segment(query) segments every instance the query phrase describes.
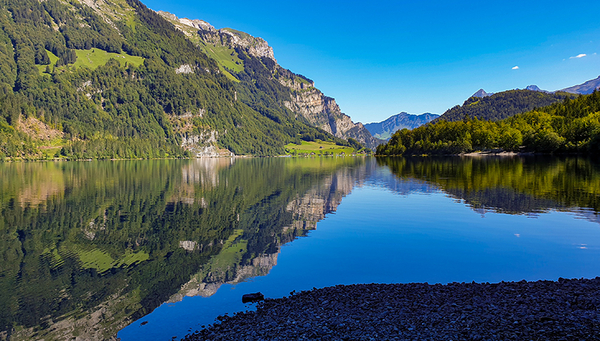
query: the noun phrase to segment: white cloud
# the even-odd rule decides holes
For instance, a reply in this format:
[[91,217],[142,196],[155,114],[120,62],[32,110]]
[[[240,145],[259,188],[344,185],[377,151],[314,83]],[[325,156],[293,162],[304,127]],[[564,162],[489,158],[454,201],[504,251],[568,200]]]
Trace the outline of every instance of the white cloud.
[[572,57],[569,58],[571,59],[577,59],[582,58],[587,56],[587,54],[579,54],[579,55]]
[[519,66],[515,66],[511,69],[514,70],[518,70],[519,68]]

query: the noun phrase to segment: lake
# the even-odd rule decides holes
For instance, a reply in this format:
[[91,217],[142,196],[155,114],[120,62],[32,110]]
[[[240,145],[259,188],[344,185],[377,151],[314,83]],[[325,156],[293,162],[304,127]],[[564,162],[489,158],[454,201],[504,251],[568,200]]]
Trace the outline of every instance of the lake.
[[366,283],[451,282],[489,282],[569,278],[593,278],[600,275],[600,164],[590,159],[549,157],[413,158],[326,157],[322,158],[272,158],[30,163],[0,163],[0,339],[19,340],[41,339],[56,340],[72,339],[173,340],[213,322],[218,315],[254,308],[240,301],[243,294],[259,291],[272,298],[287,296],[292,292],[340,284]]

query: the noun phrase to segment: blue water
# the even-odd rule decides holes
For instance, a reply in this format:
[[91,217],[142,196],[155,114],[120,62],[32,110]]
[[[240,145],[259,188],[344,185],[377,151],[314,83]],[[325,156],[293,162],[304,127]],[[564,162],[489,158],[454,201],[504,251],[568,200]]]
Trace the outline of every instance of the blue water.
[[461,282],[489,282],[571,278],[593,278],[600,275],[600,226],[588,209],[573,208],[568,210],[547,209],[541,212],[523,212],[519,214],[498,213],[493,209],[475,209],[463,199],[452,196],[441,190],[436,184],[393,177],[387,168],[381,166],[366,179],[362,179],[342,201],[335,212],[327,215],[307,237],[302,237],[282,246],[276,264],[266,276],[256,277],[236,285],[225,284],[211,297],[187,297],[177,303],[165,303],[146,316],[120,331],[118,335],[123,341],[138,340],[170,340],[174,337],[179,338],[215,321],[215,316],[254,308],[251,304],[241,304],[241,295],[259,291],[271,298],[287,296],[291,292],[342,284],[365,283],[402,283],[417,282],[438,283]]

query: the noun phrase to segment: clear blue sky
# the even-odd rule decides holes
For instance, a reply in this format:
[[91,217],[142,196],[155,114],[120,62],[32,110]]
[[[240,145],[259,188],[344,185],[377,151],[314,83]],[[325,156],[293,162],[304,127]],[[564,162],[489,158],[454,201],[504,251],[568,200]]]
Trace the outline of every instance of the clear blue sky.
[[276,60],[284,67],[313,79],[317,87],[327,95],[336,99],[342,110],[356,122],[366,123],[383,120],[392,115],[404,111],[411,113],[431,112],[440,114],[449,108],[462,102],[480,88],[492,93],[534,84],[545,90],[555,90],[582,83],[600,75],[600,1],[435,1],[313,1],[253,1],[141,0],[151,9],[168,11],[180,17],[205,20],[217,28],[231,27],[265,39],[274,49]]

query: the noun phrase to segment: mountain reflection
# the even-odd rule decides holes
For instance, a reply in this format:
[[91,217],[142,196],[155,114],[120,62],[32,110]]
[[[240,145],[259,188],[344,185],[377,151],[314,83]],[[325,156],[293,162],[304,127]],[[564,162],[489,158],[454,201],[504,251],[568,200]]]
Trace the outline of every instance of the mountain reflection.
[[77,337],[91,340],[114,339],[118,331],[133,321],[142,317],[164,302],[172,302],[194,295],[211,296],[223,283],[237,283],[253,276],[266,275],[276,263],[280,246],[306,234],[327,214],[335,210],[345,195],[366,178],[374,165],[361,158],[271,159],[209,159],[178,161],[174,160],[133,162],[42,163],[0,164],[0,230],[4,237],[0,241],[0,339],[19,340],[39,339],[60,340]]
[[545,212],[551,209],[573,211],[592,221],[600,221],[597,214],[600,209],[600,169],[598,164],[589,159],[577,158],[539,157],[527,156],[529,157],[480,157],[420,158],[383,158],[377,159],[378,164],[389,167],[390,171],[402,181],[417,181],[442,190],[455,198],[463,200],[475,210],[483,214],[487,211],[510,214],[533,214]]

